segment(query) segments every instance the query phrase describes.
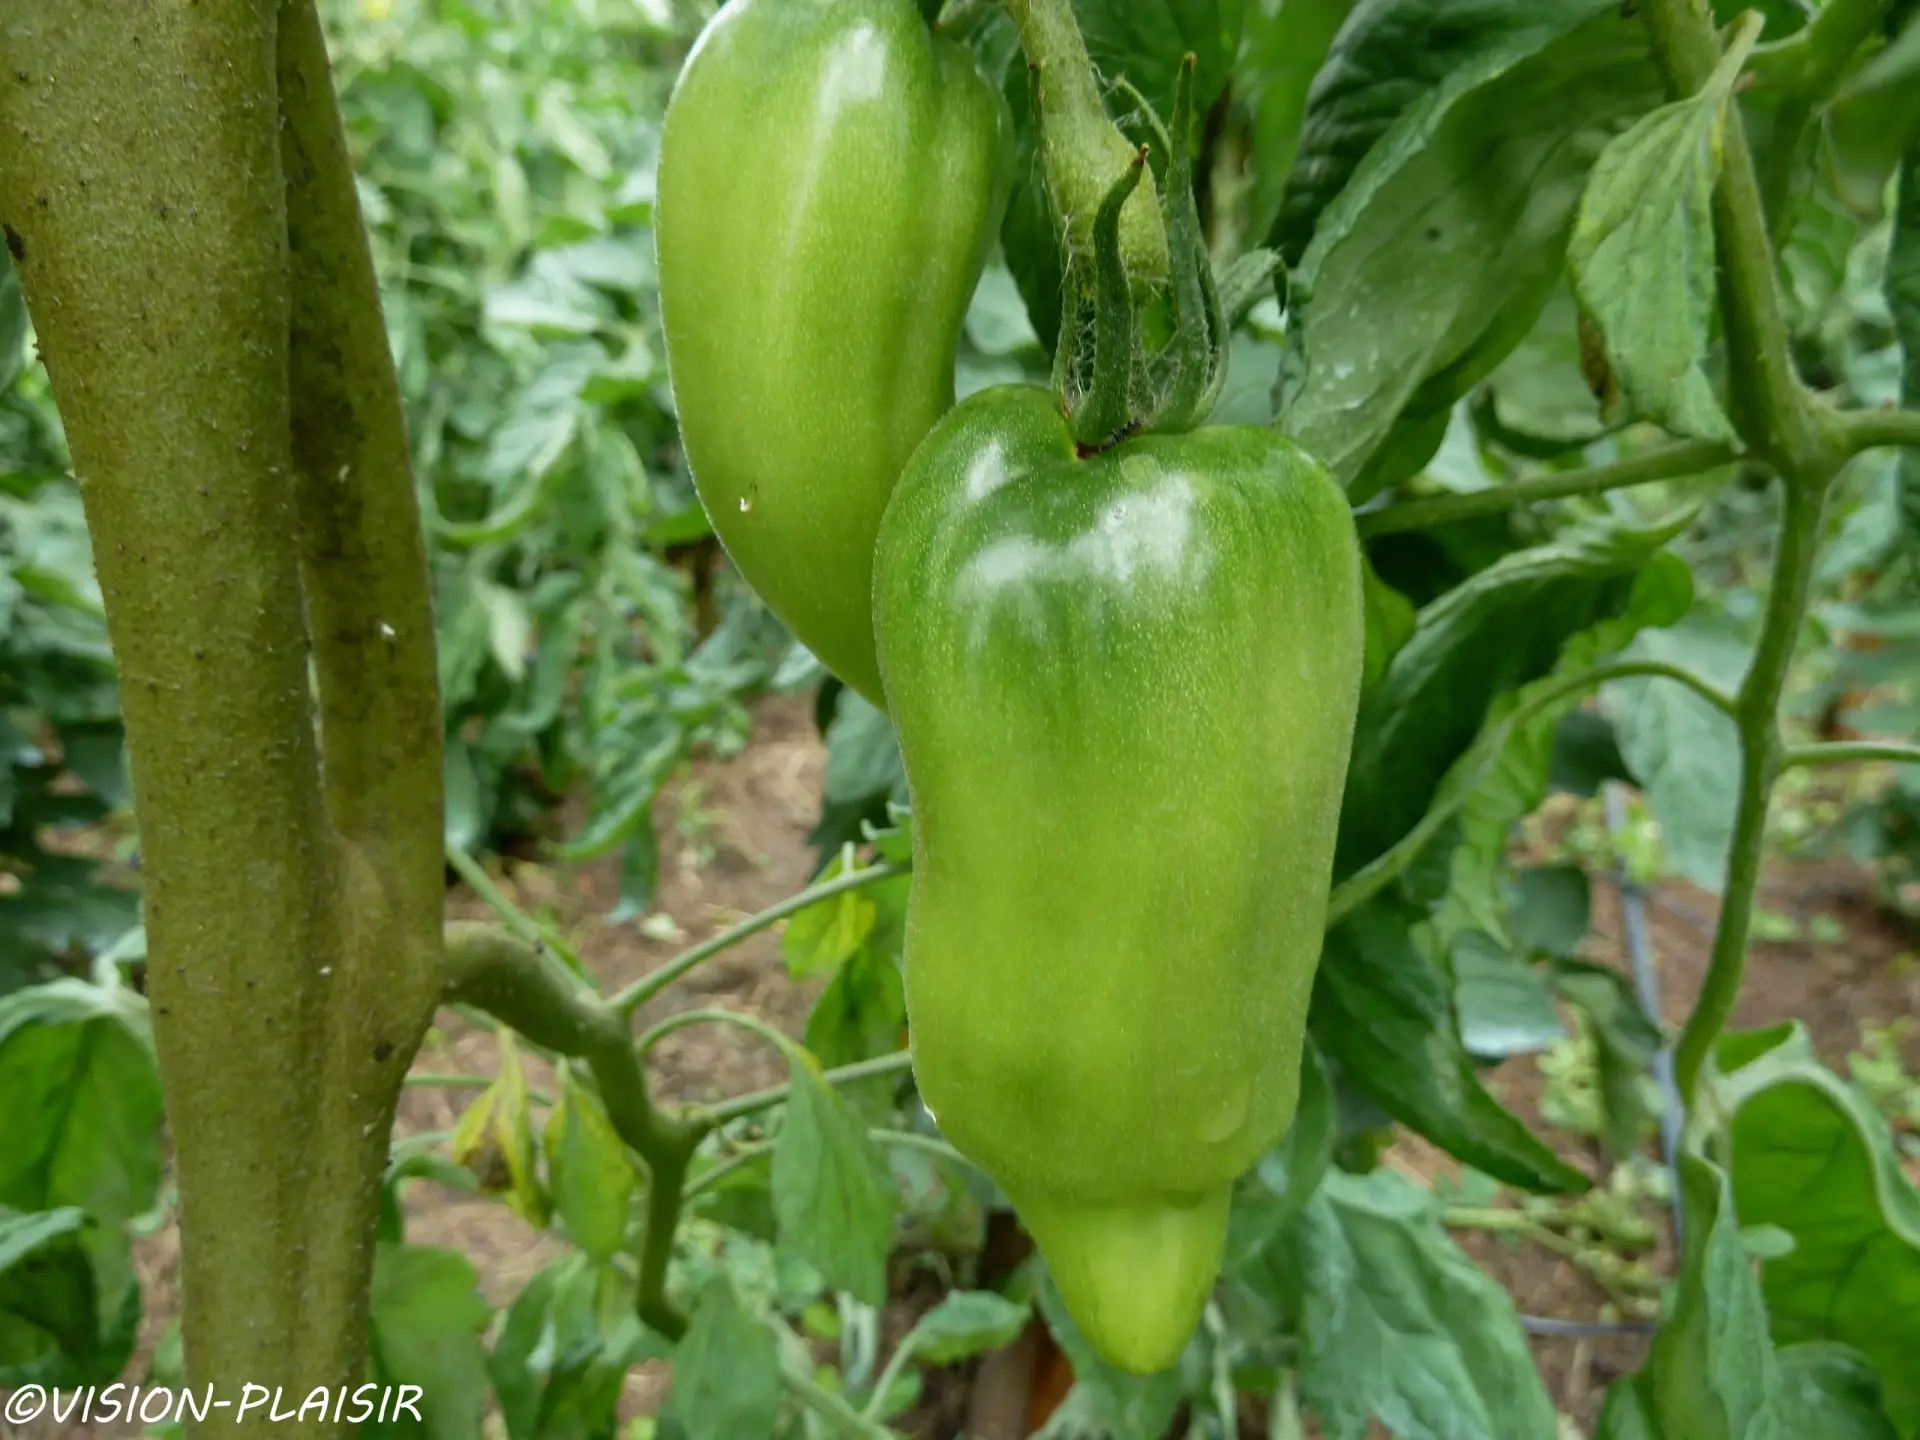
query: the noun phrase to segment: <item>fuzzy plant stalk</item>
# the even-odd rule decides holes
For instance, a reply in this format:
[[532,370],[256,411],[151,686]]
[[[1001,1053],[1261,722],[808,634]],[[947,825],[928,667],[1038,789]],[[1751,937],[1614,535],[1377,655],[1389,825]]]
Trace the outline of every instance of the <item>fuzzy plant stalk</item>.
[[[288,1395],[361,1382],[380,1177],[400,1083],[439,994],[441,758],[428,583],[395,383],[312,0],[128,6],[109,0],[0,0],[0,216],[74,455],[119,674],[141,837],[149,992],[182,1203],[185,1364],[190,1383],[237,1396],[243,1383],[282,1387]],[[287,1434],[331,1437],[352,1427],[309,1418]],[[228,1433],[231,1409],[189,1427],[198,1436]]]
[[[1030,75],[1039,126],[1039,150],[1043,175],[1058,227],[1063,232],[1071,273],[1075,261],[1090,261],[1094,243],[1094,227],[1101,204],[1135,159],[1137,149],[1120,131],[1107,112],[1101,84],[1068,0],[1003,0],[1017,30]],[[1169,270],[1168,243],[1158,206],[1158,189],[1148,174],[1124,206],[1119,229],[1127,272],[1141,283],[1163,282]]]

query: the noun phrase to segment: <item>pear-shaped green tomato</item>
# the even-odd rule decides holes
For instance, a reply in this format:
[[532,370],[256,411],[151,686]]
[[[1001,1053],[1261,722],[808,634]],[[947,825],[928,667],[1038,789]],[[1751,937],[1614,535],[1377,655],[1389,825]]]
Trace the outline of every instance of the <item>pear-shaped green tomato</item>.
[[741,572],[773,611],[832,671],[877,704],[883,703],[871,630],[871,549],[888,497],[910,453],[953,402],[956,341],[1006,201],[1010,127],[1004,103],[959,44],[931,36],[912,0],[731,0],[705,29],[676,85],[666,116],[655,201],[658,267],[669,370],[689,469],[717,534]]
[[1295,1109],[1304,1023],[1321,945],[1336,828],[1355,719],[1364,647],[1359,548],[1346,499],[1322,466],[1274,431],[1239,427],[1139,438],[1081,459],[1052,395],[1026,386],[984,391],[957,407],[918,450],[890,505],[876,551],[875,608],[881,667],[911,786],[915,864],[906,943],[906,985],[915,1075],[945,1135],[998,1180],[1037,1242],[1074,1320],[1108,1361],[1143,1374],[1175,1363],[1194,1328],[1221,1266],[1230,1187],[1287,1129]]

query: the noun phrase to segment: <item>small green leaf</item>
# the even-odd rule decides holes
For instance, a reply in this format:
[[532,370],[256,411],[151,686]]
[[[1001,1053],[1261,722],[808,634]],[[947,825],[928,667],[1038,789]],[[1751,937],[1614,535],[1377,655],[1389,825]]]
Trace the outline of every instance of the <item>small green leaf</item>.
[[779,1355],[774,1334],[744,1309],[724,1275],[710,1281],[674,1359],[671,1412],[685,1428],[689,1440],[769,1440],[779,1417],[782,1398]]
[[[782,940],[782,954],[791,975],[798,980],[835,972],[862,949],[874,929],[879,912],[871,899],[857,888],[819,901],[789,919]],[[851,845],[845,846],[818,878],[819,882],[835,880],[859,868]]]
[[542,1136],[547,1159],[549,1182],[555,1207],[571,1239],[591,1256],[606,1260],[621,1251],[638,1179],[626,1150],[598,1097],[576,1081],[571,1064],[559,1067],[559,1100],[548,1119]]
[[493,1314],[480,1294],[472,1264],[456,1251],[431,1247],[381,1244],[376,1247],[368,1325],[369,1343],[382,1382],[418,1386],[426,1440],[471,1440],[477,1433],[488,1386],[481,1335]]
[[1745,43],[1730,50],[1700,93],[1655,110],[1609,144],[1600,156],[1582,199],[1569,251],[1576,292],[1603,337],[1613,377],[1639,417],[1654,420],[1676,434],[1719,440],[1736,438],[1703,370],[1715,297],[1715,255],[1711,196],[1718,176],[1728,100],[1754,35],[1747,30]]
[[905,1344],[910,1344],[916,1358],[931,1365],[951,1365],[972,1356],[1008,1345],[1023,1331],[1031,1315],[1028,1305],[1017,1304],[992,1291],[952,1291],[916,1323]]
[[1450,954],[1461,1043],[1475,1058],[1492,1059],[1543,1051],[1566,1034],[1543,973],[1482,931],[1468,931],[1454,939]]
[[786,1119],[776,1144],[772,1170],[774,1207],[781,1244],[813,1264],[825,1282],[872,1306],[882,1305],[888,1296],[886,1262],[893,1246],[893,1219],[899,1207],[898,1194],[883,1156],[853,1112],[807,1063],[795,1058],[790,1064],[791,1090]]
[[1307,1207],[1270,1247],[1259,1282],[1282,1313],[1298,1314],[1303,1348],[1299,1366],[1303,1399],[1330,1440],[1361,1440],[1376,1417],[1392,1435],[1438,1440],[1478,1435],[1509,1440],[1554,1440],[1556,1413],[1540,1379],[1510,1297],[1463,1254],[1440,1226],[1438,1202],[1396,1172],[1381,1168],[1364,1177],[1330,1172]]
[[1393,895],[1378,896],[1328,933],[1309,1018],[1314,1037],[1352,1083],[1388,1113],[1483,1172],[1531,1191],[1562,1193],[1588,1189],[1588,1180],[1563,1162],[1480,1085],[1471,1058],[1456,1036],[1447,990],[1438,972],[1414,944],[1409,933],[1421,912]]
[[1920,1194],[1904,1174],[1884,1121],[1859,1092],[1817,1063],[1804,1029],[1797,1024],[1772,1031],[1727,1037],[1721,1044],[1721,1064],[1734,1066],[1717,1088],[1729,1115],[1732,1191],[1742,1224],[1778,1226],[1795,1241],[1791,1253],[1766,1261],[1762,1282],[1777,1342],[1832,1341],[1849,1344],[1878,1365],[1887,1388],[1886,1409],[1903,1436],[1920,1427],[1920,1376],[1911,1359],[1920,1352]]
[[1512,878],[1512,933],[1516,948],[1523,954],[1544,954],[1566,958],[1574,956],[1588,931],[1590,918],[1590,882],[1587,873],[1576,865],[1520,868]]
[[816,1056],[824,1067],[833,1068],[901,1050],[907,1013],[904,986],[899,964],[890,956],[864,948],[840,969],[810,1012],[804,1037],[805,1047]]

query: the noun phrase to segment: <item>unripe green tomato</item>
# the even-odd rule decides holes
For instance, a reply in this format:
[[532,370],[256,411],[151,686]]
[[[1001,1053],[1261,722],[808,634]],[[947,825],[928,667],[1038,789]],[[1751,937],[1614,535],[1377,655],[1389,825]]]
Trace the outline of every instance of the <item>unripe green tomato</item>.
[[1305,1019],[1321,947],[1337,825],[1361,683],[1364,634],[1359,543],[1345,496],[1321,464],[1271,429],[1226,427],[1134,439],[1083,459],[1051,393],[1011,386],[969,397],[921,445],[900,484],[879,535],[874,594],[881,665],[911,789],[915,854],[906,943],[906,991],[916,1079],[945,1136],[998,1181],[1036,1241],[1079,1328],[1111,1363],[1143,1373],[1173,1365],[1193,1331],[1221,1266],[1231,1184],[1285,1133],[1296,1107]]
[[910,453],[953,402],[957,339],[999,222],[1008,189],[1011,128],[1004,103],[961,45],[930,35],[912,0],[731,0],[703,32],[676,86],[666,116],[655,205],[658,266],[669,370],[687,460],[703,504],[730,557],[773,612],[836,674],[876,704],[883,704],[871,629],[871,549],[889,494]]

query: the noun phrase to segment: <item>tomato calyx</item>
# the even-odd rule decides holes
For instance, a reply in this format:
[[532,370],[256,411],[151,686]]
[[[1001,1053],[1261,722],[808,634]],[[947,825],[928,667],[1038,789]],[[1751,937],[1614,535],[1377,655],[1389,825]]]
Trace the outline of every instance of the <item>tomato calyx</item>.
[[[1091,285],[1068,285],[1055,361],[1054,386],[1082,459],[1144,432],[1178,433],[1202,425],[1218,401],[1228,371],[1229,327],[1209,257],[1194,194],[1195,56],[1188,54],[1179,72],[1171,134],[1137,91],[1132,93],[1166,159],[1161,201],[1170,254],[1170,294],[1137,293],[1125,259],[1121,227],[1123,211],[1145,176],[1151,147],[1144,144],[1105,195],[1094,220]],[[1171,338],[1155,350],[1142,342],[1139,308],[1145,303],[1169,303],[1174,317]]]

